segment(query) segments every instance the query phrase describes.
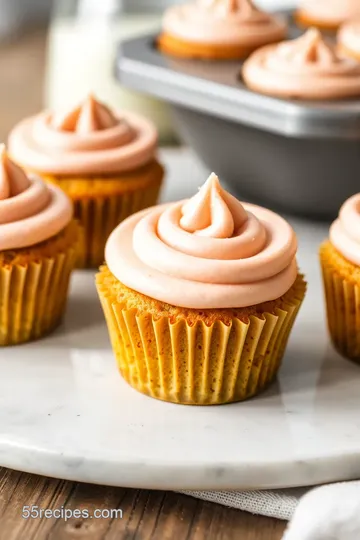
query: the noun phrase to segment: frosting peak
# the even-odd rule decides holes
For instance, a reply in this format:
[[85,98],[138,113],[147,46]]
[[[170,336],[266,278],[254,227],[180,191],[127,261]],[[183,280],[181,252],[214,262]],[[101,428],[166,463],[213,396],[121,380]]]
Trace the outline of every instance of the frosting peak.
[[82,175],[98,175],[102,177],[111,174],[117,174],[143,167],[155,158],[157,143],[157,135],[155,127],[146,119],[133,113],[116,114],[90,95],[81,105],[61,115],[45,112],[23,120],[10,132],[9,143],[10,153],[18,163],[22,164],[26,169],[47,175],[73,176]]
[[12,162],[9,158],[6,150],[5,145],[0,145],[0,200],[4,200],[18,195],[24,191],[30,186],[30,182],[23,170]]
[[295,99],[337,99],[360,96],[360,64],[354,60],[342,57],[335,45],[327,42],[318,30],[311,28],[300,38],[274,45],[264,47],[254,52],[245,63],[243,69],[243,77],[248,86],[256,91],[276,96]]
[[275,49],[272,55],[268,59],[268,65],[280,66],[280,62],[284,70],[286,65],[288,70],[310,69],[311,70],[325,68],[329,68],[342,62],[334,46],[326,42],[319,30],[315,28],[311,28],[299,38],[279,44]]
[[339,61],[339,59],[333,47],[328,44],[323,38],[321,32],[315,28],[311,28],[302,36],[300,38],[288,43],[282,44],[279,48],[279,53],[286,57],[288,61],[292,61],[299,65],[313,64],[330,65]]
[[70,201],[60,188],[46,185],[43,181],[36,177],[28,177],[25,172],[11,161],[3,145],[0,149],[0,251],[15,249],[31,246],[46,240],[60,232],[70,221],[72,217],[72,206]]
[[180,221],[180,225],[185,231],[193,233],[200,236],[206,236],[214,238],[231,238],[236,230],[248,219],[245,210],[239,201],[223,190],[217,177],[213,172],[209,178],[196,195],[187,203],[182,207],[182,217]]
[[242,47],[252,49],[268,43],[279,42],[286,34],[287,26],[285,20],[260,10],[254,6],[251,0],[196,0],[196,1],[170,7],[165,13],[163,21],[163,29],[166,34],[184,41],[199,44]]
[[82,104],[63,115],[53,117],[51,123],[52,127],[60,131],[64,131],[80,133],[88,133],[108,129],[117,125],[119,121],[114,115],[108,107],[98,101],[90,94]]
[[215,14],[220,16],[239,15],[243,18],[246,19],[250,17],[255,13],[258,14],[262,14],[266,19],[266,14],[257,9],[254,5],[251,0],[198,0],[198,4],[203,7],[211,11]]
[[190,200],[155,207],[133,215],[118,226],[109,238],[106,248],[106,261],[111,272],[125,285],[145,295],[176,306],[201,309],[245,307],[276,299],[286,293],[294,283],[297,275],[296,253],[297,243],[294,231],[279,215],[260,207],[240,202],[222,188],[216,175],[212,174],[198,193]]

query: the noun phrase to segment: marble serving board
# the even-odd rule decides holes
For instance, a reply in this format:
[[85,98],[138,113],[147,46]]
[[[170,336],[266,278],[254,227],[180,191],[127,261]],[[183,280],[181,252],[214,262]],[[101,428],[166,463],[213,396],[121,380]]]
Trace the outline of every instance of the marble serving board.
[[[325,324],[322,290],[317,255],[318,245],[326,234],[326,226],[295,220],[294,225],[299,235],[300,246],[299,263],[309,282],[308,295],[291,338],[279,379],[261,396],[244,403],[215,407],[192,407],[169,404],[148,398],[131,389],[121,378],[116,369],[103,317],[95,289],[93,272],[78,272],[74,277],[67,315],[63,325],[54,335],[29,345],[0,350],[0,465],[24,471],[79,481],[142,488],[185,489],[223,489],[276,488],[305,485],[360,477],[360,367],[337,356],[329,342]],[[188,151],[168,151],[162,154],[170,172],[164,200],[189,196],[203,182],[205,173]]]

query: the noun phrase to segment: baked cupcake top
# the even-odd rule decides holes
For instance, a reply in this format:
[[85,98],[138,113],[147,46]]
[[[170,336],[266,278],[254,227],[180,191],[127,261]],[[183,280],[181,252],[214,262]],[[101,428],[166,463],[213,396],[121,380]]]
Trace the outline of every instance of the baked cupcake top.
[[300,11],[305,15],[314,21],[322,22],[331,26],[338,26],[347,20],[355,17],[360,16],[360,4],[359,0],[302,0],[300,7]]
[[250,204],[243,204],[222,188],[216,175],[212,174],[196,195],[191,200],[157,206],[133,215],[120,224],[111,234],[106,247],[106,261],[112,274],[126,286],[150,297],[179,307],[203,309],[212,308],[234,308],[247,307],[279,298],[289,290],[294,283],[298,273],[296,260],[297,244],[295,233],[285,220],[269,210]]
[[287,98],[312,99],[338,99],[360,95],[360,64],[353,59],[341,57],[335,46],[326,42],[319,31],[315,29],[309,29],[304,35],[297,39],[274,45],[267,46],[255,51],[245,63],[243,69],[243,77],[247,85],[256,91],[275,96]]
[[264,12],[256,8],[251,0],[198,0],[192,3],[170,7],[165,13],[163,20],[163,32],[188,42],[225,46],[255,46],[276,40],[284,38],[287,30],[287,26],[284,20]]
[[61,189],[54,186],[45,184],[39,177],[26,175],[23,170],[10,160],[3,144],[0,149],[0,251],[17,249],[32,246],[49,239],[57,234],[68,225],[72,218],[73,211],[71,202]]
[[125,172],[143,166],[154,158],[157,144],[156,128],[147,120],[131,113],[117,114],[90,95],[81,105],[61,115],[50,112],[45,112],[23,120],[12,131],[9,138],[9,150],[14,160],[27,169],[45,174],[62,175],[102,175]]
[[360,55],[360,12],[358,20],[351,21],[343,25],[340,29],[338,35],[338,42],[340,46],[345,48]]
[[356,265],[360,266],[360,194],[356,194],[347,200],[343,205],[340,210],[338,219],[333,223],[330,229],[330,241],[335,248],[349,261]]

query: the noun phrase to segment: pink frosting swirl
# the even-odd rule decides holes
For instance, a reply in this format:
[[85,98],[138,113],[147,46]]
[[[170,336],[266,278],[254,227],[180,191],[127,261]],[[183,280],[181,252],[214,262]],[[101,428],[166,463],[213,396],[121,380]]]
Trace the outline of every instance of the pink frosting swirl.
[[72,218],[72,206],[70,201],[60,189],[54,186],[48,186],[38,177],[29,177],[16,165],[9,158],[3,145],[0,151],[0,251],[10,250],[33,246],[54,236],[67,226]]
[[257,91],[280,97],[310,99],[337,99],[360,95],[360,64],[353,59],[341,57],[336,50],[335,46],[327,43],[317,29],[310,29],[304,35],[297,39],[279,44],[265,47],[255,51],[245,63],[243,69],[243,78],[248,86]]
[[194,3],[171,7],[166,11],[163,21],[163,31],[183,40],[197,43],[245,46],[256,46],[284,38],[287,28],[285,21],[257,9],[250,0],[198,0]]
[[126,286],[155,299],[180,307],[204,309],[209,308],[226,308],[247,307],[278,298],[288,291],[296,280],[298,270],[296,262],[297,241],[293,230],[280,216],[266,209],[249,204],[242,204],[222,188],[216,175],[212,174],[196,196],[189,200],[155,207],[133,215],[118,226],[109,238],[106,248],[106,261],[111,272]]
[[307,17],[315,21],[326,23],[333,25],[339,25],[351,18],[360,16],[360,4],[359,0],[302,0],[300,7],[300,11]]
[[338,42],[340,46],[345,48],[345,51],[340,51],[343,52],[350,51],[356,54],[356,55],[360,55],[360,20],[354,20],[343,25],[340,29],[338,33]]
[[333,223],[330,229],[330,240],[334,247],[348,260],[356,265],[360,266],[360,194],[356,194],[346,201],[340,210],[338,219]]
[[14,159],[27,169],[46,174],[63,175],[87,174],[85,175],[120,173],[145,165],[154,158],[157,144],[156,128],[148,120],[130,113],[116,115],[90,95],[82,105],[61,116],[47,112],[25,119],[14,128],[9,137],[9,150]]

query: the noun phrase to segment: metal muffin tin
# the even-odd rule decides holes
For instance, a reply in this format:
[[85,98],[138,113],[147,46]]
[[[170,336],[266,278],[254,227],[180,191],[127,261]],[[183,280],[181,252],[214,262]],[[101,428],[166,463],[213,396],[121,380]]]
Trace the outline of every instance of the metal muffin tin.
[[[152,35],[139,38],[123,43],[119,52],[117,64],[117,75],[122,84],[163,99],[172,105],[176,122],[184,139],[196,152],[209,169],[216,171],[233,189],[240,197],[286,211],[322,218],[333,218],[346,198],[360,190],[360,99],[337,102],[311,102],[284,100],[261,95],[247,89],[241,80],[241,62],[210,62],[194,60],[180,60],[161,54],[155,47],[156,37]],[[291,33],[294,37],[300,31],[292,27]]]

